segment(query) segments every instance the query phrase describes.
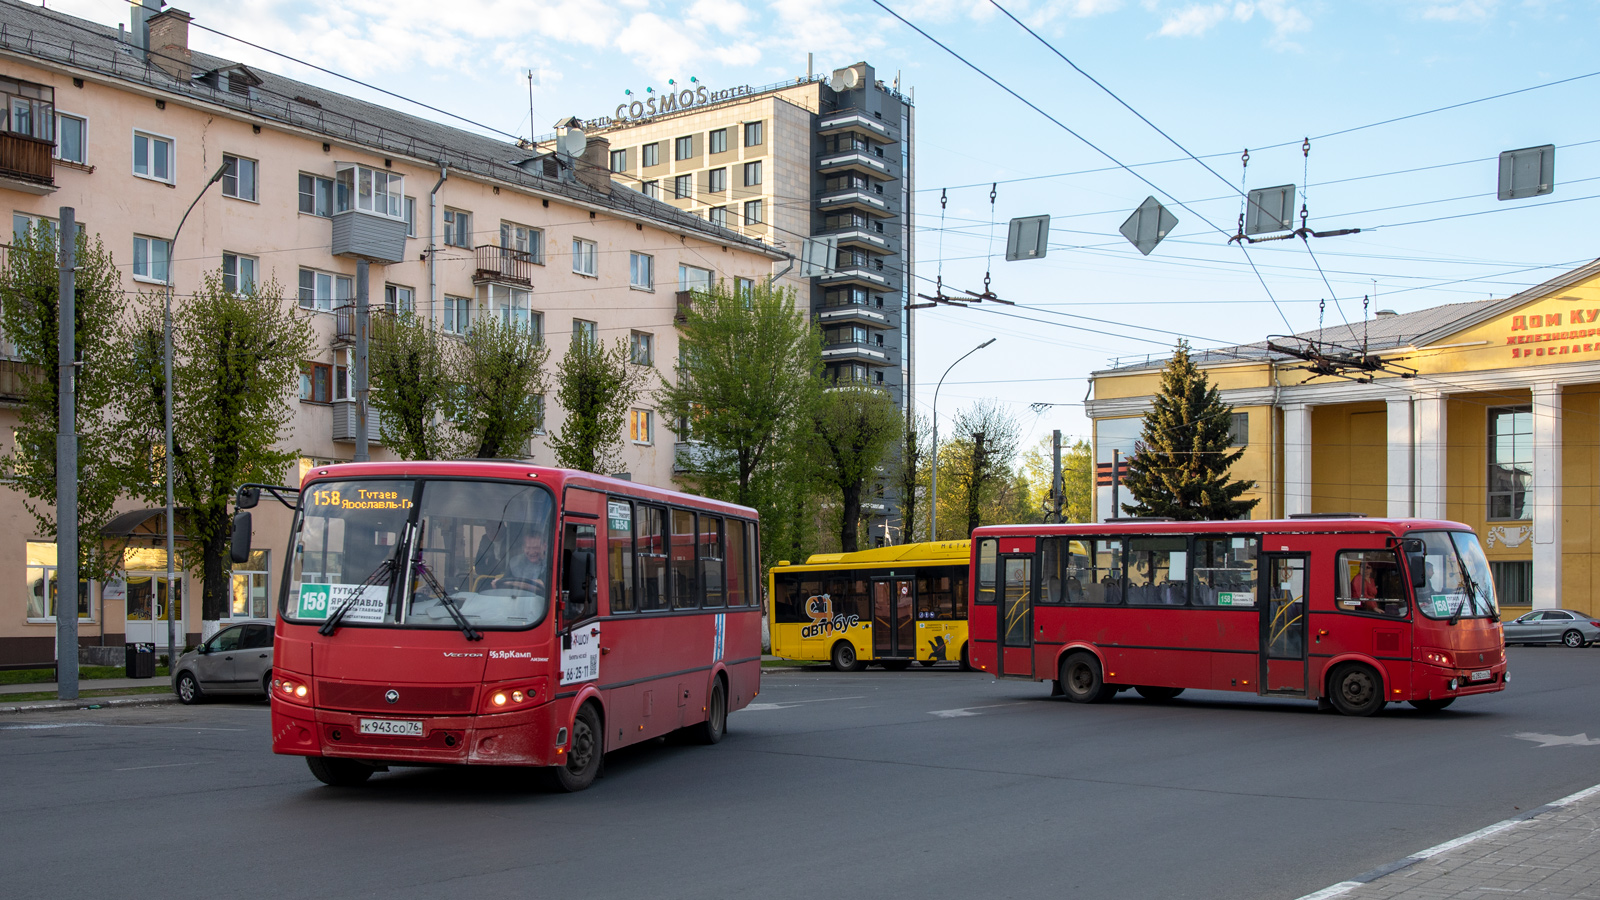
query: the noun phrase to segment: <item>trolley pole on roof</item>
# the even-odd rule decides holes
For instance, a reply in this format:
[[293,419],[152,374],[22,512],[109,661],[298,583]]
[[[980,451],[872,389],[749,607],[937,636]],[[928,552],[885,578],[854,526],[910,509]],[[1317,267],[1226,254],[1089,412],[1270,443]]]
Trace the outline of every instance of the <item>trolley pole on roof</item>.
[[[75,242],[77,230],[74,207],[62,207],[59,212],[58,371],[58,432],[56,450],[57,574],[55,598],[58,700],[76,700],[79,694],[78,623],[79,543],[78,526],[78,453],[75,419],[76,338],[75,331]],[[49,587],[45,584],[47,610]]]

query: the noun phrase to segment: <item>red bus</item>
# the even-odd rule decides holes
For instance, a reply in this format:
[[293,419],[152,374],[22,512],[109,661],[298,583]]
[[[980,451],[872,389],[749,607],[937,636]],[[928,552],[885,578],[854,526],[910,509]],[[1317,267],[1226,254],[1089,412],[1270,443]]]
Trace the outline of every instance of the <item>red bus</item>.
[[1054,681],[1053,692],[1075,702],[1103,702],[1129,687],[1148,699],[1168,700],[1191,687],[1320,700],[1349,715],[1371,715],[1395,700],[1426,710],[1443,709],[1459,696],[1503,690],[1507,680],[1503,640],[1490,568],[1477,537],[1466,525],[1445,521],[1308,516],[1279,521],[1176,521],[1124,520],[1094,524],[979,527],[972,536],[974,597],[969,622],[971,663],[999,677]]
[[[271,712],[273,752],[306,757],[313,775],[327,784],[355,784],[390,766],[469,764],[547,767],[558,790],[582,790],[596,778],[605,752],[680,730],[707,744],[722,739],[728,712],[745,707],[759,691],[761,647],[757,516],[754,510],[612,478],[501,461],[345,464],[312,470],[299,490],[276,626]],[[235,523],[235,547],[250,534],[247,511]],[[253,506],[261,487],[242,489],[240,507]]]

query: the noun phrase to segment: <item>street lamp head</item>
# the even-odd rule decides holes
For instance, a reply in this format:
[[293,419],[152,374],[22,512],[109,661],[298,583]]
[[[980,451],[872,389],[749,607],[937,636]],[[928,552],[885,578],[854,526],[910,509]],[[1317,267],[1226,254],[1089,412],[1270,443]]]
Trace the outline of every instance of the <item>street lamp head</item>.
[[229,167],[228,163],[224,161],[217,169],[209,179],[206,186],[209,186],[216,183],[222,179],[226,173]]
[[981,349],[987,347],[995,342],[996,338],[991,338],[979,345],[977,349]]

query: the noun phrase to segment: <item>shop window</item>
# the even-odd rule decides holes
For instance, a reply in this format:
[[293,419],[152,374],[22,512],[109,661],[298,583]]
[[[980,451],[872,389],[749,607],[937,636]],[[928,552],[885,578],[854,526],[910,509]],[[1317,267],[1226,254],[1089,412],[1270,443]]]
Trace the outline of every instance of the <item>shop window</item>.
[[[57,611],[57,544],[31,541],[26,543],[26,550],[27,620],[37,622],[55,622]],[[92,607],[88,580],[80,578],[78,596],[78,615],[80,621],[92,621]]]
[[270,616],[268,589],[270,566],[270,550],[250,550],[249,559],[244,563],[235,563],[232,572],[232,598],[231,615],[235,618],[247,618],[264,619]]

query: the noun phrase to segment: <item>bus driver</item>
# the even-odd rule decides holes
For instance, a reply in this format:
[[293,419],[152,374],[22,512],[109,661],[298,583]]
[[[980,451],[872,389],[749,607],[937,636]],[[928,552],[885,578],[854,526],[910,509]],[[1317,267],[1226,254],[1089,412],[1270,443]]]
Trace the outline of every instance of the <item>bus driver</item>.
[[547,594],[546,581],[549,558],[546,537],[541,531],[534,531],[524,536],[522,543],[522,553],[512,558],[508,565],[506,574],[496,581],[496,587],[521,587],[528,588],[539,594]]

